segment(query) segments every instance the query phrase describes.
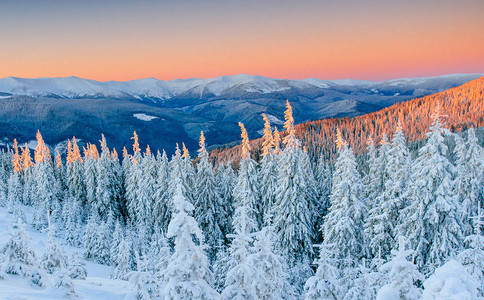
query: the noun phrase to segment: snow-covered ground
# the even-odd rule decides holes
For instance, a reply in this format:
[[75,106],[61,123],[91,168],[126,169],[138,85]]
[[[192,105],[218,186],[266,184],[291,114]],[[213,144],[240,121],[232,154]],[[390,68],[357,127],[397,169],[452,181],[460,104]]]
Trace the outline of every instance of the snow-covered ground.
[[[129,294],[135,290],[127,281],[110,279],[109,275],[112,270],[111,267],[84,260],[82,260],[87,271],[87,276],[85,280],[72,279],[75,289],[75,299],[123,299]],[[33,284],[26,278],[16,275],[4,274],[4,280],[0,279],[0,299],[66,299],[65,291],[54,288],[52,283],[53,275],[47,287],[43,288]],[[30,243],[38,259],[42,256],[45,250],[47,242],[47,232],[39,232],[27,224],[26,229],[31,238]],[[0,248],[9,238],[9,229],[15,221],[15,217],[7,212],[6,208],[0,206]],[[61,245],[69,259],[75,251],[82,257],[82,249],[72,247],[66,244],[63,239],[57,237],[57,242]],[[32,207],[22,207],[26,213],[27,221],[29,221],[32,214]]]
[[150,121],[154,119],[156,119],[159,117],[149,115],[142,113],[136,113],[138,114],[133,114],[134,117],[140,120],[145,121]]

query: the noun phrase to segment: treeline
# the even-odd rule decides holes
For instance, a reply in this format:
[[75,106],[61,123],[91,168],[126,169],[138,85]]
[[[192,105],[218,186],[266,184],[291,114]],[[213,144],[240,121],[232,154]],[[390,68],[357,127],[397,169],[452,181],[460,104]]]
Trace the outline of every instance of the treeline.
[[[452,133],[444,126],[444,115],[438,104],[433,108],[430,127],[426,129],[427,140],[413,160],[407,145],[403,123],[396,123],[391,140],[384,133],[377,144],[371,138],[366,145],[367,153],[361,165],[357,163],[351,146],[341,131],[335,129],[336,160],[328,160],[325,152],[320,152],[315,163],[310,157],[308,149],[297,136],[291,106],[287,101],[283,136],[273,129],[266,116],[258,163],[251,157],[252,145],[243,124],[239,123],[241,130],[240,162],[236,171],[230,164],[219,164],[214,171],[202,131],[196,164],[183,144],[169,160],[165,152],[153,154],[149,147],[142,152],[135,132],[131,154],[124,148],[121,163],[116,150],[110,150],[104,136],[100,142],[100,152],[93,143],[80,150],[75,139],[69,140],[65,163],[58,152],[53,159],[39,132],[33,159],[27,146],[21,148],[15,143],[12,149],[0,154],[0,204],[38,230],[49,227],[49,218],[63,229],[59,234],[71,245],[84,248],[84,258],[113,266],[113,277],[135,281],[139,298],[191,299],[373,299],[379,294],[390,291],[408,299],[420,299],[425,280],[436,280],[439,268],[454,268],[458,280],[449,280],[450,285],[464,278],[472,278],[464,288],[472,295],[484,293],[484,246],[482,214],[484,179],[484,151],[477,139],[473,128],[468,130],[466,139]],[[32,264],[17,242],[23,233],[15,232],[16,240],[7,242],[8,255],[1,266],[18,266],[1,270],[6,273],[15,273],[19,264]],[[35,215],[27,221],[21,208],[26,205],[35,207]],[[430,297],[441,292],[438,287],[423,290]],[[455,145],[451,154],[447,145],[450,139]]]
[[[315,159],[323,152],[327,158],[335,158],[336,150],[334,142],[336,138],[335,128],[339,128],[343,136],[355,152],[355,154],[360,154],[366,151],[366,144],[370,138],[378,143],[385,133],[390,138],[398,122],[402,124],[408,142],[419,141],[426,138],[425,133],[432,122],[431,113],[438,102],[442,112],[446,117],[447,126],[453,132],[458,132],[471,127],[482,127],[484,123],[484,76],[457,87],[432,95],[396,104],[382,110],[356,117],[334,118],[308,122],[295,126],[297,136],[305,146],[311,157]],[[241,151],[240,146],[229,148],[218,148],[211,151],[211,156],[216,163],[229,161],[236,162],[240,160]],[[252,157],[258,161],[262,141],[260,139],[252,141]]]

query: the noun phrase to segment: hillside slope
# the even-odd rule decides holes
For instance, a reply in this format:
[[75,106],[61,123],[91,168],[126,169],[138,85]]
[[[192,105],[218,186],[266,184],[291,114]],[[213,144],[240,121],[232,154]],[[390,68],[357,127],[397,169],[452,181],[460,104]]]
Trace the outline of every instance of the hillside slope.
[[[369,136],[378,144],[384,133],[390,138],[399,120],[401,122],[409,142],[424,139],[431,121],[431,115],[435,105],[440,105],[442,113],[446,115],[447,127],[453,131],[460,131],[469,127],[480,127],[484,125],[484,76],[457,87],[428,96],[393,105],[378,111],[355,117],[334,118],[308,122],[296,126],[297,134],[309,152],[313,157],[322,152],[329,158],[335,151],[336,128],[340,129],[344,137],[349,143],[356,153],[362,153],[365,149]],[[211,154],[215,161],[239,161],[241,146],[214,149]],[[252,155],[257,158],[260,146],[260,140],[253,140]]]

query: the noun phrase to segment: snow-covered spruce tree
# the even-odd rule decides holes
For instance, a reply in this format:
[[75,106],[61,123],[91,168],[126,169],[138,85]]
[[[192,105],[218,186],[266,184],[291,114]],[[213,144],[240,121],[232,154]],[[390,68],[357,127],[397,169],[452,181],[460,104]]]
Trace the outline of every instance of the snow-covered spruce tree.
[[136,252],[135,254],[137,269],[131,272],[127,275],[130,283],[137,290],[133,294],[133,298],[139,300],[151,300],[154,293],[155,293],[154,286],[152,286],[152,282],[151,275],[146,269],[146,263],[145,259],[140,258],[139,254]]
[[396,246],[396,240],[397,233],[396,228],[399,222],[400,211],[404,206],[405,195],[408,182],[408,174],[410,170],[410,159],[403,132],[401,123],[399,122],[389,148],[385,144],[380,148],[381,156],[384,156],[386,161],[384,183],[384,189],[376,195],[376,205],[369,205],[371,207],[365,228],[372,256],[378,256],[385,259],[390,253],[392,248]]
[[117,251],[112,258],[113,263],[115,267],[111,278],[117,279],[121,279],[126,280],[129,274],[132,270],[133,261],[133,257],[131,251],[131,244],[128,239],[122,239],[117,247]]
[[[369,163],[370,162],[368,178],[369,179],[365,178],[367,182],[366,195],[369,203],[374,204],[378,204],[378,196],[383,192],[385,184],[388,178],[387,170],[386,169],[388,164],[387,161],[387,157],[390,147],[386,134],[383,134],[378,151],[378,155],[372,158],[370,153]],[[368,149],[371,153],[371,144]]]
[[380,286],[381,278],[381,274],[377,271],[371,269],[367,260],[363,259],[360,262],[358,267],[345,269],[343,273],[343,277],[347,281],[351,282],[343,282],[348,288],[344,296],[343,300],[364,299],[375,299],[378,290]]
[[172,215],[173,209],[173,202],[172,200],[175,194],[177,187],[178,183],[181,183],[182,193],[185,197],[189,188],[183,180],[184,174],[183,166],[183,162],[181,156],[181,152],[177,143],[175,153],[172,157],[168,167],[169,171],[169,175],[167,187],[161,196],[159,192],[155,201],[155,213],[158,217],[156,221],[157,227],[163,229],[161,230],[166,231]]
[[138,224],[138,221],[144,221],[140,218],[142,212],[139,210],[141,206],[139,202],[140,186],[143,181],[143,171],[141,163],[142,159],[141,149],[139,148],[138,135],[134,131],[132,139],[134,140],[133,147],[133,155],[131,158],[131,162],[127,170],[125,179],[126,191],[126,202],[127,210],[130,221],[134,224]]
[[[66,164],[66,182],[68,193],[74,201],[78,202],[79,207],[85,208],[87,203],[86,200],[86,190],[85,185],[83,179],[83,168],[81,155],[75,137],[73,137],[72,142],[69,139],[68,142]],[[80,219],[84,220],[86,216],[86,212],[80,215]]]
[[166,285],[160,289],[161,299],[218,299],[218,294],[209,284],[212,275],[209,266],[208,258],[204,251],[203,234],[196,221],[193,217],[189,215],[194,209],[193,205],[186,200],[183,195],[181,181],[177,186],[175,195],[173,201],[175,211],[172,219],[168,227],[167,238],[174,238],[174,252],[164,273],[164,277],[168,279]]
[[73,279],[78,279],[82,280],[86,278],[87,274],[87,272],[77,252],[74,252],[71,257],[69,261],[69,277]]
[[478,283],[481,283],[478,287],[481,298],[484,296],[484,237],[483,233],[484,223],[484,212],[479,205],[476,216],[472,217],[474,228],[474,233],[466,237],[465,242],[466,249],[461,252],[458,256],[459,260],[467,270],[469,274],[473,276]]
[[268,226],[253,234],[255,238],[252,253],[247,258],[248,264],[255,266],[255,277],[252,279],[255,285],[255,290],[257,299],[270,300],[272,299],[277,300],[285,298],[288,284],[286,280],[286,275],[283,270],[282,257],[274,253],[274,249],[273,245],[274,235],[272,228]]
[[317,197],[320,201],[318,210],[320,214],[320,219],[315,220],[316,224],[316,228],[320,228],[323,222],[323,217],[325,216],[330,205],[329,198],[331,192],[332,174],[331,166],[329,162],[325,158],[322,152],[318,159],[315,173],[315,177],[317,190]]
[[[467,140],[464,144],[463,140],[457,135],[453,135],[456,137],[457,171],[457,175],[455,181],[455,192],[458,200],[463,205],[463,215],[464,219],[476,216],[477,210],[479,203],[484,206],[484,193],[483,189],[484,185],[484,149],[480,146],[476,137],[474,127],[467,130]],[[466,228],[467,234],[472,233],[472,228]]]
[[264,224],[268,225],[272,224],[273,214],[273,207],[275,202],[277,183],[277,154],[274,153],[274,148],[275,146],[271,126],[267,117],[266,114],[262,114],[264,121],[264,128],[262,140],[262,149],[259,175],[260,181],[261,203],[262,201],[261,210],[263,217]]
[[60,271],[64,272],[67,268],[67,257],[64,252],[60,245],[56,242],[54,236],[55,230],[53,226],[50,222],[50,218],[48,218],[49,227],[48,228],[48,237],[47,246],[45,251],[40,261],[40,267],[48,273],[51,274],[55,273],[56,271]]
[[353,152],[343,139],[338,129],[337,136],[338,157],[335,166],[335,170],[333,174],[333,183],[330,198],[331,205],[329,211],[324,220],[322,228],[323,236],[323,244],[330,258],[336,259],[335,265],[340,269],[351,267],[356,267],[355,263],[367,254],[367,248],[366,239],[363,226],[367,212],[367,208],[363,198],[364,196],[364,189],[361,178],[356,168],[356,161]]
[[209,155],[205,147],[205,138],[202,130],[200,137],[200,146],[198,158],[197,170],[195,182],[195,204],[194,202],[195,210],[194,215],[203,232],[205,233],[205,240],[209,247],[209,260],[214,261],[216,254],[218,241],[224,238],[224,230],[226,226],[227,212],[223,210],[225,208],[220,197],[212,165],[209,161]]
[[383,275],[383,281],[385,284],[379,291],[377,295],[377,299],[386,299],[383,294],[387,294],[393,291],[393,294],[398,295],[398,299],[416,300],[421,299],[422,293],[421,289],[416,286],[419,281],[423,281],[424,278],[418,270],[416,265],[411,261],[414,250],[406,250],[406,243],[404,237],[400,236],[397,250],[392,250],[391,257],[388,262],[387,262],[380,267],[380,271]]
[[223,240],[220,240],[217,246],[217,251],[216,258],[213,265],[214,283],[215,288],[218,292],[222,292],[225,284],[225,278],[226,278],[229,266],[229,262],[230,258],[229,254],[228,249],[225,245]]
[[237,178],[233,169],[230,161],[228,161],[225,167],[221,162],[217,169],[216,177],[219,191],[222,198],[222,202],[224,207],[224,211],[227,212],[227,219],[225,223],[225,232],[230,232],[231,230],[233,207],[233,189],[236,183]]
[[225,285],[220,298],[225,300],[234,299],[258,299],[255,284],[256,283],[255,278],[257,270],[248,260],[248,256],[251,254],[252,250],[250,245],[252,240],[248,232],[250,223],[256,222],[251,220],[247,210],[249,208],[241,202],[237,203],[235,214],[234,212],[233,226],[235,234],[228,235],[228,237],[233,239],[230,245],[229,252],[230,256],[228,260],[228,269],[225,281]]
[[100,218],[95,209],[90,216],[86,225],[84,235],[83,241],[83,245],[85,249],[84,256],[86,259],[95,261],[99,263],[109,263],[110,259],[110,240],[108,229],[106,225]]
[[194,192],[196,191],[192,188],[195,186],[195,182],[196,174],[194,166],[190,156],[189,152],[184,143],[182,143],[182,168],[183,174],[182,178],[183,184],[190,188],[186,189],[184,196],[191,204],[195,203],[195,197]]
[[83,170],[83,176],[84,184],[86,188],[86,195],[88,211],[91,211],[96,205],[97,201],[96,197],[97,177],[97,172],[96,167],[99,154],[96,146],[92,144],[88,143],[84,149]]
[[160,228],[160,224],[162,223],[160,219],[162,212],[166,210],[166,206],[165,193],[168,188],[169,174],[169,166],[168,158],[166,154],[165,150],[163,150],[163,154],[157,158],[157,175],[156,184],[154,188],[153,207],[153,223],[156,228]]
[[340,272],[336,267],[334,261],[330,256],[325,246],[321,246],[319,259],[316,262],[318,267],[316,273],[306,281],[304,289],[304,300],[334,300],[341,299],[342,295]]
[[35,180],[33,172],[34,163],[33,165],[32,159],[30,153],[27,143],[22,151],[21,159],[22,161],[22,171],[20,172],[23,184],[23,197],[22,202],[26,205],[31,205],[36,197],[35,190],[36,192]]
[[239,167],[236,184],[233,190],[233,195],[234,205],[237,207],[244,207],[243,213],[248,215],[242,217],[237,215],[243,211],[235,209],[233,216],[232,226],[235,232],[235,227],[238,226],[237,222],[246,222],[242,226],[247,228],[246,232],[250,233],[258,231],[261,219],[261,215],[259,209],[259,205],[260,199],[258,187],[258,181],[256,167],[256,163],[250,156],[250,145],[247,132],[243,124],[239,122],[239,126],[241,127],[242,147],[242,156]]
[[419,155],[413,165],[409,188],[408,205],[401,213],[402,221],[399,233],[407,238],[411,249],[415,249],[414,260],[422,273],[428,274],[444,263],[448,257],[455,255],[460,250],[463,239],[463,228],[460,218],[461,205],[456,199],[453,192],[452,176],[454,168],[447,158],[447,147],[444,143],[443,133],[447,134],[448,130],[443,128],[438,103],[433,115],[434,119],[429,131],[427,143],[419,149]]
[[7,196],[8,186],[7,182],[12,171],[12,155],[9,151],[5,152],[2,148],[0,151],[0,206],[5,206],[7,202]]
[[119,246],[121,242],[121,241],[125,239],[126,234],[122,226],[119,221],[118,219],[115,224],[115,227],[112,235],[112,239],[110,245],[110,256],[114,264],[115,266],[115,264],[114,260],[119,251]]
[[11,173],[9,178],[7,182],[8,189],[7,190],[8,195],[7,197],[7,201],[6,205],[9,212],[13,213],[15,206],[19,203],[22,198],[23,190],[20,174],[18,171],[15,171]]
[[81,202],[72,195],[70,195],[64,200],[63,209],[63,214],[65,234],[65,238],[68,244],[72,246],[77,247],[82,244],[82,225],[83,210],[81,207]]
[[118,211],[117,197],[118,189],[116,174],[114,171],[112,161],[111,154],[108,148],[104,135],[102,135],[101,144],[101,154],[95,165],[96,169],[96,188],[95,192],[96,196],[95,198],[96,202],[92,203],[93,209],[97,209],[100,216],[106,221],[106,212],[110,211],[114,212]]
[[157,166],[155,158],[152,154],[148,145],[140,164],[142,173],[138,188],[136,206],[137,220],[137,226],[142,226],[145,228],[148,235],[152,234],[154,229],[153,224],[153,214],[155,187],[158,174],[157,173]]
[[10,230],[10,237],[2,247],[0,252],[3,253],[4,260],[1,266],[1,270],[7,274],[14,274],[29,278],[35,284],[41,286],[45,285],[45,274],[40,270],[35,253],[31,247],[29,235],[25,232],[24,225],[19,217],[18,222],[13,224]]
[[7,199],[6,206],[10,213],[12,213],[14,208],[18,202],[20,202],[23,196],[23,190],[21,174],[22,170],[22,163],[18,148],[16,139],[14,139],[12,159],[13,171],[10,175],[7,182]]
[[35,151],[35,167],[34,165],[33,175],[35,179],[36,199],[34,200],[34,204],[37,208],[32,222],[35,228],[40,230],[47,226],[47,214],[44,212],[50,212],[54,215],[59,215],[59,211],[60,207],[57,197],[59,187],[55,179],[53,165],[50,154],[49,149],[43,140],[40,132],[37,132],[37,145]]
[[287,261],[290,268],[298,272],[292,272],[289,276],[290,283],[301,291],[305,281],[310,276],[312,272],[309,265],[312,260],[313,252],[312,246],[313,230],[313,217],[316,213],[310,210],[314,208],[309,197],[310,190],[307,180],[307,174],[308,170],[304,167],[304,154],[301,148],[300,141],[296,138],[292,113],[292,108],[287,100],[286,105],[284,128],[285,127],[287,134],[283,141],[285,148],[279,158],[279,164],[276,197],[276,201],[274,205],[274,225],[275,231],[278,237],[277,245]]
[[54,288],[63,290],[64,292],[64,296],[68,298],[74,297],[76,294],[75,287],[71,279],[65,270],[57,270],[53,275],[54,279],[53,286]]

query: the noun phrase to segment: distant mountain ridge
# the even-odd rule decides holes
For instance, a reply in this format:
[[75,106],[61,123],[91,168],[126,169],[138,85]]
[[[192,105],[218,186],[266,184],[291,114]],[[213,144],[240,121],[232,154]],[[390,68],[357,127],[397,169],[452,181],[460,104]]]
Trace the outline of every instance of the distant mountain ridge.
[[164,100],[188,98],[188,99],[231,98],[243,96],[251,98],[274,93],[287,94],[299,93],[311,98],[323,93],[327,90],[344,90],[355,91],[362,90],[367,91],[371,94],[379,94],[390,96],[410,95],[415,96],[430,89],[436,92],[449,88],[449,85],[461,84],[481,76],[477,74],[455,74],[433,77],[418,78],[396,79],[379,82],[347,79],[343,80],[326,80],[311,78],[300,80],[276,79],[255,75],[240,74],[231,76],[223,76],[206,79],[196,78],[165,81],[152,78],[140,79],[128,81],[107,81],[103,82],[75,77],[39,78],[32,79],[28,78],[8,77],[0,79],[0,92],[2,96],[15,95],[22,95],[34,97],[47,97],[73,99],[106,98],[119,99],[146,100],[154,102],[159,102]]
[[153,150],[165,149],[169,155],[175,148],[175,143],[184,142],[190,151],[197,150],[199,133],[203,130],[209,146],[222,145],[237,141],[240,135],[238,122],[243,122],[252,140],[260,136],[263,125],[261,114],[266,113],[275,125],[282,129],[286,98],[291,102],[295,119],[298,123],[335,117],[352,117],[376,111],[396,103],[436,93],[460,85],[477,77],[473,74],[462,74],[423,78],[398,79],[381,82],[346,80],[327,81],[316,79],[294,80],[275,79],[242,74],[233,76],[225,76],[209,79],[183,79],[166,82],[151,78],[124,82],[100,82],[72,77],[27,79],[11,77],[0,79],[0,146],[10,144],[15,137],[21,144],[34,140],[36,131],[40,129],[46,142],[53,147],[64,144],[67,139],[75,136],[85,142],[97,142],[103,133],[111,146],[121,150],[123,146],[131,147],[131,135],[136,129],[142,145],[149,144]]

